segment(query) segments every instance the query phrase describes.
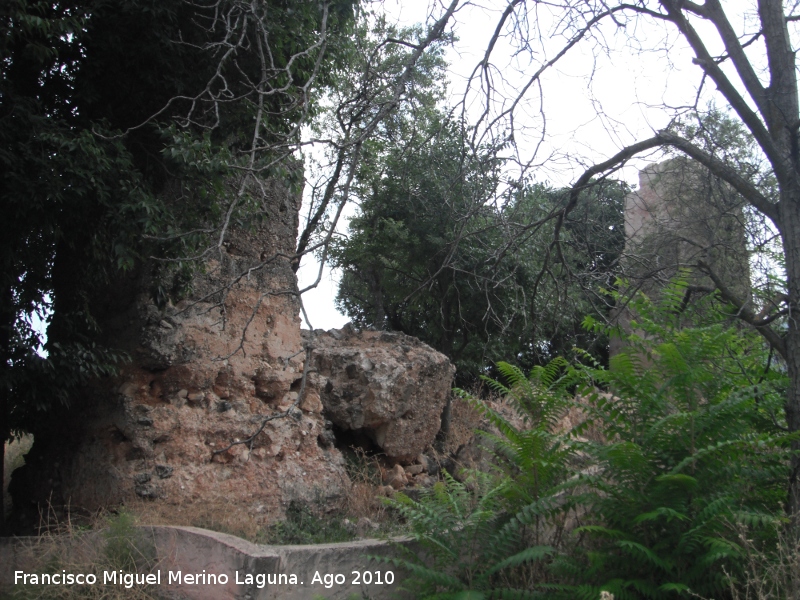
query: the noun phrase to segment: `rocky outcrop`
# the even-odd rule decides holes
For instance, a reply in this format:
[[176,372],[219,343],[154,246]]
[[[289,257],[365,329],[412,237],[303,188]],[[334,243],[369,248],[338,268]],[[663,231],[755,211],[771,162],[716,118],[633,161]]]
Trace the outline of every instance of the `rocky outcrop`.
[[[16,506],[51,502],[91,511],[103,506],[147,500],[188,512],[216,506],[224,512],[272,517],[291,501],[334,503],[350,486],[341,454],[334,445],[317,442],[329,435],[319,402],[298,401],[305,355],[300,329],[296,279],[290,263],[297,232],[299,198],[273,182],[263,187],[261,224],[231,231],[226,242],[194,279],[191,297],[159,309],[148,294],[148,280],[141,273],[121,282],[94,306],[108,343],[126,352],[130,358],[116,378],[97,381],[72,401],[71,409],[42,422],[25,468],[14,476],[11,487]],[[268,417],[275,417],[250,444],[239,444],[222,451],[233,442],[250,437]]]
[[117,377],[97,381],[73,398],[70,409],[50,414],[34,432],[36,441],[23,469],[16,472],[11,485],[15,506],[65,505],[89,511],[122,503],[146,502],[159,508],[167,522],[187,522],[173,511],[196,515],[215,512],[235,521],[237,515],[266,522],[276,518],[292,500],[328,507],[345,495],[351,486],[335,432],[357,431],[366,435],[395,462],[414,458],[435,440],[455,369],[445,357],[413,338],[400,334],[345,330],[301,335],[296,279],[290,262],[297,232],[299,199],[274,182],[261,186],[263,217],[253,227],[230,230],[227,241],[194,279],[190,296],[159,309],[150,298],[148,278],[140,272],[120,282],[93,306],[108,343],[131,357]]
[[309,380],[312,398],[318,396],[328,418],[340,430],[363,433],[393,462],[410,462],[432,444],[441,426],[441,418],[450,394],[455,368],[445,356],[416,339],[401,333],[373,331],[356,331],[348,326],[343,329],[329,332],[318,331],[306,334],[313,342]]

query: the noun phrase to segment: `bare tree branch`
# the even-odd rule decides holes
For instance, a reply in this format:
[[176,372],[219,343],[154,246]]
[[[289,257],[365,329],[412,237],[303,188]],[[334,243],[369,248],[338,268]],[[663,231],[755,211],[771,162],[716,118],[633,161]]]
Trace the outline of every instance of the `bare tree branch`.
[[784,338],[775,332],[769,325],[770,320],[760,320],[749,306],[749,302],[745,302],[740,298],[725,284],[708,264],[703,261],[698,261],[697,267],[713,281],[720,296],[724,301],[730,303],[736,310],[736,316],[754,327],[775,350],[785,359],[787,358],[787,350]]

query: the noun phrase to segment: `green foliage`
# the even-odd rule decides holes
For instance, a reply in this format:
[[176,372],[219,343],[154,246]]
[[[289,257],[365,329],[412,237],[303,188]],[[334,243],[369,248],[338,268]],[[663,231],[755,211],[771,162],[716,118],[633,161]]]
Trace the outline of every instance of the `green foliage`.
[[346,527],[343,519],[336,517],[327,517],[316,514],[309,505],[298,501],[291,501],[286,511],[286,519],[270,526],[265,535],[267,543],[284,545],[299,544],[316,544],[342,542],[349,541],[355,538],[354,529]]
[[503,585],[506,574],[547,558],[554,550],[547,546],[527,546],[522,543],[524,525],[509,519],[502,509],[502,497],[507,485],[505,481],[498,481],[486,474],[474,473],[464,482],[459,482],[446,473],[444,481],[423,492],[419,502],[399,493],[387,502],[409,521],[412,529],[412,535],[424,550],[425,560],[421,560],[411,551],[407,551],[407,558],[391,559],[390,562],[407,570],[412,575],[404,584],[419,598],[489,598],[483,592],[493,591],[495,597],[530,598],[534,596],[512,586]]
[[498,467],[497,473],[470,472],[462,483],[445,473],[445,479],[415,501],[401,494],[389,501],[410,523],[414,537],[424,549],[424,563],[412,555],[397,562],[413,574],[411,583],[417,597],[456,598],[539,598],[528,586],[533,582],[545,583],[548,579],[545,566],[556,552],[555,541],[564,535],[565,518],[572,505],[569,477],[571,464],[578,460],[579,445],[565,436],[552,432],[553,426],[571,406],[564,395],[546,391],[564,368],[563,360],[544,367],[537,367],[529,380],[520,370],[505,363],[498,365],[508,385],[491,382],[497,390],[506,393],[516,408],[526,416],[529,427],[519,430],[481,401],[465,395],[497,429],[498,434],[482,433],[496,455]]
[[[553,217],[566,203],[566,194],[539,184],[501,192],[502,159],[497,158],[498,148],[472,146],[468,127],[435,109],[435,88],[407,116],[400,115],[386,124],[385,141],[372,143],[359,176],[360,212],[350,223],[351,234],[331,251],[333,263],[343,271],[336,303],[358,325],[401,331],[418,337],[452,359],[463,384],[475,379],[493,362],[511,354],[528,366],[542,364],[576,344],[601,356],[605,341],[579,327],[582,315],[594,310],[591,300],[601,296],[600,288],[609,286],[608,271],[623,248],[622,206],[626,185],[616,182],[604,182],[584,191],[580,203],[563,224],[559,251],[551,247]],[[435,86],[435,78],[425,83]]]
[[[781,524],[791,442],[796,439],[774,415],[779,415],[787,378],[780,372],[770,371],[763,343],[754,333],[745,334],[724,321],[688,326],[686,313],[677,312],[685,285],[678,281],[656,307],[641,295],[630,305],[637,315],[625,351],[613,358],[610,369],[558,360],[525,376],[516,368],[502,364],[503,384],[493,383],[529,421],[529,429],[518,430],[484,407],[500,434],[491,436],[503,472],[479,486],[467,495],[465,485],[451,480],[418,503],[406,502],[406,514],[429,548],[439,544],[451,550],[450,562],[437,562],[431,572],[413,571],[424,596],[467,590],[497,594],[511,582],[534,597],[597,599],[602,589],[622,599],[726,596],[729,576],[739,577],[747,559],[739,540],[739,527],[746,526],[755,545],[774,545],[775,528]],[[555,424],[567,409],[583,414],[584,422],[560,433]],[[539,576],[531,581],[512,568],[539,560]],[[457,520],[442,518],[442,507],[461,506]],[[587,327],[600,327],[589,318]],[[470,548],[461,554],[453,548]]]
[[146,572],[156,564],[156,551],[153,542],[147,539],[146,531],[135,526],[135,520],[132,514],[123,510],[117,515],[109,520],[106,528],[103,533],[106,540],[104,551],[106,561],[109,566],[116,570],[121,570],[132,573],[139,572]]
[[484,403],[473,398],[467,397],[499,433],[481,432],[482,437],[486,439],[509,480],[504,496],[515,505],[528,506],[555,493],[555,489],[571,475],[570,465],[576,458],[580,447],[567,437],[555,432],[558,423],[571,408],[572,403],[567,395],[551,392],[559,381],[567,364],[565,360],[557,358],[545,366],[535,366],[528,378],[518,367],[502,362],[497,365],[498,371],[505,384],[484,377],[485,381],[522,415],[526,426],[522,429],[518,429]]
[[613,359],[610,370],[576,369],[575,376],[614,395],[589,390],[587,397],[591,418],[602,430],[608,442],[596,445],[593,455],[602,474],[585,498],[596,523],[575,530],[587,536],[586,552],[570,557],[570,572],[581,571],[586,582],[578,591],[599,585],[621,597],[669,598],[689,589],[704,596],[724,593],[727,574],[739,572],[743,557],[733,529],[738,522],[753,527],[755,536],[769,536],[781,513],[792,439],[775,417],[780,412],[786,381],[782,373],[764,372],[767,361],[762,341],[753,333],[744,334],[724,322],[695,327],[680,325],[685,316],[676,311],[684,286],[677,284],[667,290],[659,306],[653,306],[641,296],[631,306],[639,315],[632,325],[638,332],[627,337],[628,349]]

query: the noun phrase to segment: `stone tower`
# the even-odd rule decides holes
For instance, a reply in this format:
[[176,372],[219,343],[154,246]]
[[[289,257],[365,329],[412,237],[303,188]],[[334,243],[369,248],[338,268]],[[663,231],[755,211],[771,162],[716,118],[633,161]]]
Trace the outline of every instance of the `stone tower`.
[[[711,280],[697,269],[698,262],[708,265],[719,278],[742,298],[748,297],[750,292],[750,272],[745,230],[744,201],[736,192],[694,161],[680,157],[649,166],[639,172],[639,189],[627,195],[624,209],[626,241],[623,264],[623,275],[632,289],[640,290],[653,300],[657,300],[663,287],[680,272],[688,274],[690,284],[702,288],[713,288]],[[623,328],[629,331],[631,316],[627,308],[621,308],[616,317]],[[610,348],[612,357],[621,349],[621,340],[613,339]]]

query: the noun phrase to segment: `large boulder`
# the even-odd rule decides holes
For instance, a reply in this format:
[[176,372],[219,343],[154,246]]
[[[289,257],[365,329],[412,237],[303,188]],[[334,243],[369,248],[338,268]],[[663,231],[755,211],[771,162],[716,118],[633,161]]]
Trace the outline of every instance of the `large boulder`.
[[390,460],[397,462],[408,462],[415,458],[433,442],[442,425],[442,414],[449,400],[455,368],[446,357],[415,338],[400,333],[375,331],[357,331],[347,326],[341,330],[304,332],[312,346],[309,380],[312,395],[318,395],[328,418],[341,430],[366,434]]

